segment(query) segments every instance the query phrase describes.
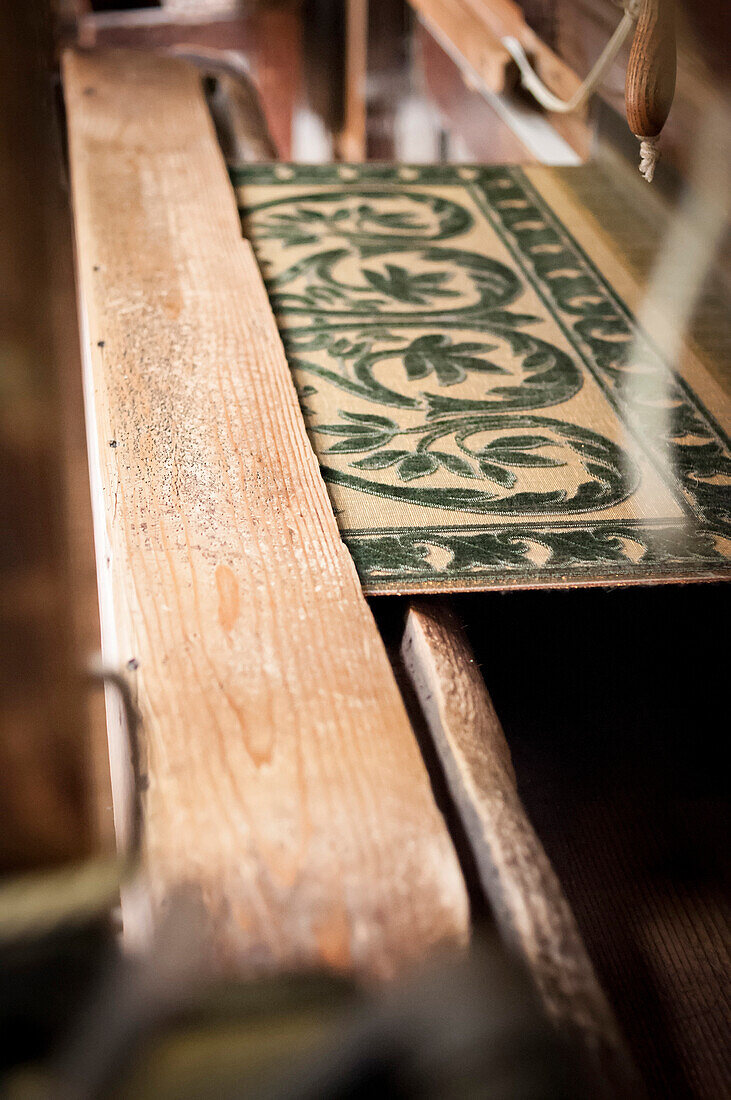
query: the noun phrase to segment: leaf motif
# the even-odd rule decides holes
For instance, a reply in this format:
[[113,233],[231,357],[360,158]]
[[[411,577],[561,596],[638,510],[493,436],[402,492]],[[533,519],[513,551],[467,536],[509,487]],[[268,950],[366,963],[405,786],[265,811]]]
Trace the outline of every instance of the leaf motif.
[[460,355],[459,362],[461,367],[467,370],[471,370],[484,373],[503,374],[509,374],[510,372],[504,368],[487,359],[479,359],[475,357]]
[[426,392],[423,396],[427,406],[427,419],[431,421],[445,417],[450,417],[461,412],[478,413],[485,413],[490,410],[489,402],[447,397]]
[[358,208],[358,212],[363,222],[390,229],[397,229],[410,230],[427,228],[424,224],[418,221],[413,213],[405,212],[384,212],[378,213],[372,206],[364,205]]
[[465,477],[476,478],[478,476],[471,464],[461,457],[450,453],[432,451],[431,453],[438,459],[439,463],[452,473]]
[[389,418],[373,414],[357,413],[340,410],[341,415],[346,423],[319,425],[314,430],[319,433],[329,435],[339,435],[347,437],[328,449],[327,453],[345,453],[370,450],[389,442],[398,430],[398,425]]
[[369,337],[377,339],[380,341],[397,341],[401,338],[396,334],[379,326],[370,325],[364,321],[362,325],[359,329],[360,335],[365,338]]
[[438,461],[434,456],[428,453],[417,453],[412,454],[401,462],[398,468],[398,476],[403,481],[409,481],[433,473],[438,467]]
[[561,467],[567,465],[563,461],[551,457],[533,454],[526,454],[520,451],[513,451],[505,450],[499,452],[496,456],[500,462],[513,466],[534,467]]
[[298,232],[287,227],[282,227],[278,229],[274,228],[268,233],[268,237],[275,239],[280,239],[284,242],[284,247],[291,247],[301,245],[318,243],[318,239],[315,235]]
[[317,430],[323,434],[342,435],[349,433],[356,435],[359,434],[372,434],[374,429],[372,425],[345,424],[335,424],[318,426]]
[[[354,413],[355,412],[341,411],[343,418],[353,422],[373,425],[394,430],[397,430],[398,426],[392,419],[374,414]],[[354,430],[349,428],[348,430]]]
[[441,385],[449,386],[464,380],[468,370],[498,373],[508,373],[504,369],[488,361],[474,356],[472,352],[494,350],[494,345],[471,343],[456,344],[443,334],[432,334],[416,338],[406,350],[404,356],[404,365],[408,379],[413,380],[425,377],[434,371]]
[[505,326],[513,331],[517,328],[540,322],[541,318],[533,314],[522,314],[512,313],[506,310],[492,309],[486,312],[485,317],[491,324],[498,326]]
[[280,224],[299,225],[301,219],[297,213],[276,212],[271,214],[269,220]]
[[334,340],[329,349],[331,353],[337,356],[344,356],[350,351],[352,346],[350,341],[341,337],[340,339]]
[[479,462],[480,469],[484,476],[506,488],[511,488],[515,485],[517,478],[512,472],[507,470],[502,467],[481,459]]
[[301,221],[323,221],[327,220],[327,215],[320,210],[300,206],[297,209],[297,218]]
[[352,345],[348,351],[342,353],[343,358],[356,358],[368,350],[369,346],[366,342],[361,342]]
[[432,369],[428,359],[426,356],[407,352],[404,357],[404,365],[407,376],[410,380],[416,380],[428,376]]
[[506,436],[486,444],[482,451],[486,454],[505,450],[514,451],[535,448],[544,445],[555,444],[555,441],[549,437],[538,435],[523,435],[521,436]]
[[436,272],[417,274],[410,274],[406,268],[392,264],[386,264],[386,274],[370,269],[363,269],[363,274],[371,286],[387,296],[408,304],[426,304],[431,296],[456,296],[458,292],[441,288],[440,284],[451,277],[450,272]]
[[[348,453],[372,450],[383,445],[391,439],[391,433],[369,433],[350,437],[342,440],[326,450],[325,454],[338,453]],[[320,431],[320,428],[316,428],[315,431]]]
[[383,450],[359,460],[350,465],[363,469],[378,469],[385,468],[392,465],[400,459],[406,456],[409,452],[402,450]]
[[318,333],[313,336],[307,336],[303,338],[296,338],[289,337],[283,340],[286,351],[294,350],[311,351],[328,348],[331,336],[327,333]]
[[523,369],[531,372],[550,368],[556,365],[557,359],[556,355],[548,349],[541,349],[531,353],[524,358],[522,365]]

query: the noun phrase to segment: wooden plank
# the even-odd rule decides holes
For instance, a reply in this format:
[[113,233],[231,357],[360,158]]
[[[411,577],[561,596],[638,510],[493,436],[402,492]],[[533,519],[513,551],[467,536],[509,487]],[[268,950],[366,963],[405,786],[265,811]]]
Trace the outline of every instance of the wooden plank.
[[417,602],[410,604],[402,646],[402,658],[417,695],[443,767],[446,780],[463,822],[483,886],[506,941],[526,962],[549,1016],[582,1046],[599,1077],[622,1091],[610,1094],[628,1095],[634,1074],[611,1009],[597,979],[558,879],[519,799],[508,745],[480,672],[457,617],[445,601]]
[[[133,664],[144,728],[147,895],[153,915],[182,899],[199,914],[190,952],[210,964],[246,971],[323,964],[386,978],[440,944],[465,941],[468,908],[463,880],[381,642],[338,531],[305,427],[264,288],[249,245],[242,237],[233,197],[194,70],[180,60],[120,51],[96,55],[66,54],[64,70],[80,278],[85,312],[87,375],[104,644],[108,660]],[[141,920],[127,906],[126,920],[133,933]],[[123,761],[118,761],[114,782],[123,785]]]

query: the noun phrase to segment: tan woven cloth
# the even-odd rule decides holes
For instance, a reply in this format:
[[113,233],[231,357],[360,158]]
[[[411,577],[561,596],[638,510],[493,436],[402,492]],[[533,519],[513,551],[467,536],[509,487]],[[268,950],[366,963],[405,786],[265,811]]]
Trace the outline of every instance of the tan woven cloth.
[[729,422],[729,397],[697,356],[690,355],[675,374],[641,333],[624,295],[623,273],[609,251],[599,248],[602,270],[579,241],[523,171],[513,168],[250,165],[233,173],[246,232],[256,247],[337,519],[367,591],[399,592],[716,577],[728,570],[730,451],[723,429]]

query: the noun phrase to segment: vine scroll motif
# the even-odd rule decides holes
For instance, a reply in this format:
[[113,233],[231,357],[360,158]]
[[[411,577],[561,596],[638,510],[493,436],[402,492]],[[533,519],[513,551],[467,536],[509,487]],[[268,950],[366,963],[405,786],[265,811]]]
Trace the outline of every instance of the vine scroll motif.
[[[406,187],[393,170],[250,166],[235,176],[235,183],[269,185],[250,202],[244,186],[243,224],[257,251],[325,479],[368,495],[466,516],[520,517],[532,523],[605,511],[628,499],[637,489],[641,473],[627,449],[570,415],[552,413],[581,392],[588,368],[612,402],[613,375],[622,377],[631,329],[570,237],[542,210],[518,171],[499,169],[416,169]],[[516,529],[474,533],[460,543],[457,534],[426,527],[387,534],[347,529],[345,534],[364,580],[390,572],[415,578],[440,571],[425,546],[449,551],[447,571],[482,576],[501,568],[537,570],[536,545],[544,574],[567,563],[635,568],[638,554],[647,562],[680,561],[689,567],[722,560],[713,541],[675,521],[664,557],[656,528],[651,535],[636,524],[549,533],[545,526],[527,541]],[[514,265],[466,246],[476,220],[487,217],[519,262]],[[520,306],[529,283],[538,289],[551,321],[570,313],[569,352],[553,340],[544,315]],[[275,185],[278,172],[299,184],[296,193]],[[675,413],[697,428],[697,410]],[[330,415],[322,418],[324,390]],[[344,186],[345,171],[357,182]],[[332,392],[342,395],[333,408]]]
[[[420,411],[419,423],[405,425],[399,418],[341,407],[338,422],[310,424],[315,435],[340,437],[331,447],[317,446],[326,479],[380,496],[452,510],[514,514],[594,510],[621,502],[636,486],[637,474],[628,456],[602,435],[564,420],[528,414],[528,410],[562,404],[582,387],[582,373],[565,351],[525,329],[539,324],[541,318],[510,309],[524,288],[517,273],[495,259],[444,244],[471,228],[474,216],[464,205],[428,192],[366,189],[330,191],[267,200],[248,210],[253,239],[260,245],[277,240],[285,249],[311,245],[307,255],[267,279],[274,311],[287,319],[284,343],[296,374],[308,373],[374,405]],[[580,465],[584,476],[573,492],[561,486],[547,490],[523,490],[519,485],[519,470],[568,466],[567,450],[574,470]],[[441,392],[464,381],[468,375],[503,376],[481,399],[453,398]],[[330,462],[330,455],[354,454],[346,470]],[[448,471],[453,485],[427,484],[441,470]],[[314,351],[327,353],[327,367],[307,357]],[[395,477],[384,481],[373,474],[394,466]],[[410,386],[427,378],[438,390]],[[452,331],[474,333],[474,339],[453,338]],[[344,274],[357,260],[356,276]],[[490,356],[500,349],[499,362]]]

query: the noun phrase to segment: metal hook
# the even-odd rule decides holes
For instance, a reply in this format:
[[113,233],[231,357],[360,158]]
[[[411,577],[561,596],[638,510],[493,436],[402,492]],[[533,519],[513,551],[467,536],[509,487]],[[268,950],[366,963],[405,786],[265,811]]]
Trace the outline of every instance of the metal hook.
[[112,686],[118,692],[124,714],[132,768],[133,783],[134,787],[128,826],[128,846],[125,855],[131,866],[138,860],[141,849],[143,828],[142,801],[143,777],[140,760],[140,732],[142,723],[140,714],[135,703],[129,682],[121,671],[104,666],[100,657],[91,662],[87,672],[87,677],[91,682],[105,687]]

